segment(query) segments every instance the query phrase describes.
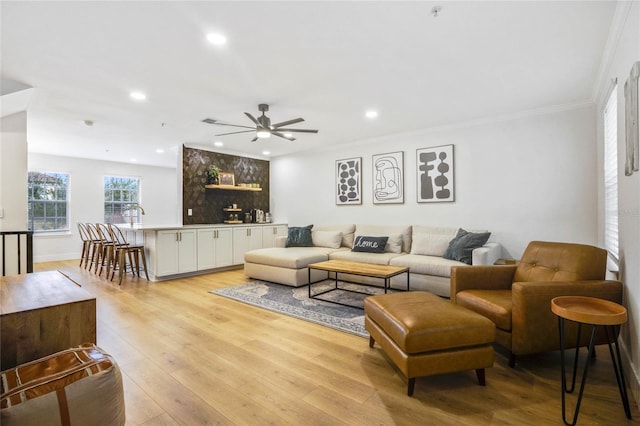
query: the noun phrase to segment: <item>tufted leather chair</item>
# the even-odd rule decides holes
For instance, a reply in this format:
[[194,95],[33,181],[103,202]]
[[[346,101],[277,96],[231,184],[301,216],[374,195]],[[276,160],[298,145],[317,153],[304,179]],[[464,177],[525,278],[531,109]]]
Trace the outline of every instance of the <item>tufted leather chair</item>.
[[[622,303],[622,282],[605,280],[607,252],[600,248],[579,244],[534,241],[530,242],[517,265],[452,267],[451,274],[451,301],[491,319],[496,325],[496,342],[510,352],[509,365],[514,368],[516,356],[537,353],[559,349],[558,319],[550,310],[550,302],[554,297],[568,295],[587,296],[610,300],[618,303]],[[577,324],[567,323],[566,343],[575,346],[577,339]],[[583,332],[579,346],[587,346],[589,334]],[[605,335],[597,335],[597,344],[606,343]]]

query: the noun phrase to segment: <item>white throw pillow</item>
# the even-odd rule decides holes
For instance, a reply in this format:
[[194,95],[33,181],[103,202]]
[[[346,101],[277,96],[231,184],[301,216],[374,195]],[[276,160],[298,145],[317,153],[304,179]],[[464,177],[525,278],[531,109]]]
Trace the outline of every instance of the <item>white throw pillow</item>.
[[416,255],[425,255],[442,257],[447,249],[451,240],[452,240],[455,235],[432,234],[428,233],[421,233],[417,234],[414,234],[410,253]]
[[391,234],[393,235],[389,235],[384,251],[386,252],[397,253],[401,253],[402,251],[402,235],[400,234]]
[[312,237],[313,245],[319,247],[336,248],[334,249],[340,248],[342,241],[342,232],[334,231],[312,231]]

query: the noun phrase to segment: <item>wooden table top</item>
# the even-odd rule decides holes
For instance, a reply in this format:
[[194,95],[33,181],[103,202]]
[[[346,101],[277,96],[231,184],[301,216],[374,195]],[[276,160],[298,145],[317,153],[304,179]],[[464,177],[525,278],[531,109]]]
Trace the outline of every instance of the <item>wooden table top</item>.
[[26,274],[0,277],[0,315],[4,315],[71,303],[95,299],[92,295],[66,276],[58,271],[47,271]]
[[311,269],[315,269],[341,273],[350,273],[350,274],[367,276],[377,278],[388,278],[408,271],[409,267],[374,264],[339,260],[330,260],[321,262],[309,264],[308,267]]
[[580,296],[560,296],[551,300],[551,310],[557,315],[563,318],[582,323],[596,325],[618,325],[627,322],[627,312],[624,307],[614,302],[607,300],[590,297]]

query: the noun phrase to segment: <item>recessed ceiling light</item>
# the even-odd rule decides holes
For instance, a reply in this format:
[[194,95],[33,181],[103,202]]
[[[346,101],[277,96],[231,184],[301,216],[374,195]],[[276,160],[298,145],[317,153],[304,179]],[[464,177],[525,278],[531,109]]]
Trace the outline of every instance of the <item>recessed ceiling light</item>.
[[265,155],[269,155],[270,153],[270,151],[263,151],[262,154]]
[[366,117],[370,119],[374,119],[378,117],[378,112],[374,110],[368,110],[365,114]]
[[136,100],[144,100],[146,99],[146,95],[144,93],[140,92],[131,92],[130,95],[130,97]]
[[214,146],[218,147],[222,147],[224,144],[223,142],[219,141],[215,141],[214,144]]
[[224,35],[217,33],[211,33],[207,35],[207,39],[211,44],[218,45],[218,46],[226,44],[227,40],[227,39]]
[[137,163],[137,159],[133,158],[131,158],[130,161],[131,162],[135,163],[136,161]]
[[165,152],[164,149],[156,149],[156,153],[157,153],[161,154]]

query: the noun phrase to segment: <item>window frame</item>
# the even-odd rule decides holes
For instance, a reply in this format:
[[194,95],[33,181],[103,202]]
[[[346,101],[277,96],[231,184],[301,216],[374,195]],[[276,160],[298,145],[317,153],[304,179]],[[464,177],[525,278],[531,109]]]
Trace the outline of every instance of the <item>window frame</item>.
[[[114,223],[118,224],[131,223],[131,212],[135,210],[135,219],[132,223],[136,224],[141,223],[140,211],[138,208],[141,203],[141,193],[142,179],[138,176],[128,176],[109,174],[103,175],[103,217],[105,223]],[[126,188],[107,188],[107,179],[127,180],[136,181],[138,186],[135,190],[137,197],[124,197],[120,196],[120,201],[114,200],[113,193],[111,199],[107,201],[107,191],[117,191],[130,192],[134,190]],[[107,214],[109,204],[112,208],[111,213]],[[114,208],[119,205],[122,208]],[[129,214],[124,213],[129,210]],[[130,208],[124,208],[128,206]]]
[[617,263],[619,256],[619,230],[618,215],[619,211],[618,198],[619,169],[618,158],[618,122],[619,118],[618,107],[618,85],[616,80],[612,86],[608,94],[602,111],[603,129],[603,196],[604,218],[603,222],[604,228],[604,244],[605,248],[613,258],[614,262]]
[[[39,235],[43,235],[59,233],[70,233],[70,191],[71,173],[67,172],[38,170],[29,170],[27,178],[27,228],[35,234]],[[51,178],[58,179],[62,176],[66,181],[63,188],[57,185],[42,183],[34,183],[31,176],[35,174],[47,176]],[[37,229],[35,225],[37,218],[35,217],[36,203],[42,204],[43,215],[36,216],[45,223],[49,220],[53,220],[56,225],[53,229]],[[39,198],[34,198],[34,189],[33,185],[40,185],[44,191],[51,191],[53,185],[53,198],[49,199]],[[58,214],[58,205],[64,205],[64,216]],[[52,206],[56,214],[52,215],[47,215],[48,206]],[[64,226],[60,227],[57,223],[64,217]],[[64,198],[58,198],[61,188],[64,192]]]

